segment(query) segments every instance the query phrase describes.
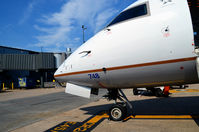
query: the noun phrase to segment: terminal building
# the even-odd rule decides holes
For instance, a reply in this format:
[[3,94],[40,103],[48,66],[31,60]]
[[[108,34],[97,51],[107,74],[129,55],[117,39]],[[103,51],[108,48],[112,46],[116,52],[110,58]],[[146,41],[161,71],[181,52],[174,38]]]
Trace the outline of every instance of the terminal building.
[[62,52],[64,53],[54,53],[38,52],[27,50],[8,47],[2,46],[0,46],[0,82],[1,88],[3,84],[6,87],[44,87],[44,82],[52,82],[54,79],[53,75],[56,70],[67,57],[71,54],[71,51],[68,47],[67,52],[68,53]]

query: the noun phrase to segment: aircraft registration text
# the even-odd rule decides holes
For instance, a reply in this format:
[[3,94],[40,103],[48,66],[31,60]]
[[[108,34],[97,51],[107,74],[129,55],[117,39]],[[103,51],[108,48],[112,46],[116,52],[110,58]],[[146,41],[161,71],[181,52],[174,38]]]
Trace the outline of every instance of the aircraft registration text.
[[94,73],[92,74],[88,74],[89,78],[92,79],[99,79],[100,77],[98,73]]

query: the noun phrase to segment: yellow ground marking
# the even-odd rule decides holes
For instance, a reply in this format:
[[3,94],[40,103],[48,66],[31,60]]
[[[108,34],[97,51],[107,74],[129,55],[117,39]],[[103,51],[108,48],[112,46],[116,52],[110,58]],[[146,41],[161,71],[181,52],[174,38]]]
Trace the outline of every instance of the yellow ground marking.
[[199,92],[199,89],[184,89],[182,90],[169,90],[170,93],[180,93],[193,92]]
[[188,119],[199,118],[199,116],[184,115],[137,115],[135,116],[129,116],[133,119]]
[[[132,115],[130,116],[129,116],[125,119],[123,120],[131,119],[129,118],[134,119],[199,119],[199,115],[192,116],[190,115],[138,115],[134,116]],[[98,115],[94,117],[85,123],[96,123],[102,119],[103,118],[109,118],[109,115],[106,113],[102,113],[104,114]]]
[[100,114],[95,116],[88,121],[82,125],[73,130],[73,132],[79,132],[82,131],[80,132],[86,131],[97,123],[102,119],[104,118],[108,118],[109,117],[106,113],[102,112],[104,113],[100,113]]
[[[192,115],[194,116],[188,115],[138,115],[134,116],[133,115],[129,116],[124,120],[132,118],[133,119],[199,119],[199,115],[194,115],[196,116]],[[92,119],[88,121],[88,123],[95,122],[95,123],[99,121],[100,119],[105,118],[109,118],[109,115],[106,113],[105,113],[101,115],[97,115],[97,116],[92,118]]]
[[[199,115],[194,116],[193,114],[193,116],[189,115],[139,115],[133,116],[134,115],[127,117],[127,118],[131,117],[129,118],[138,119],[188,119],[199,118]],[[103,118],[109,118],[109,115],[106,113],[102,113],[104,114],[98,115],[89,120],[87,123],[95,123],[102,119]]]
[[[129,119],[199,119],[199,115],[192,116],[190,115],[137,115],[135,116],[131,115],[133,116],[129,116],[125,119],[122,121],[127,121]],[[87,130],[95,125],[99,125],[95,123],[99,123],[101,119],[109,118],[109,115],[107,113],[103,112],[101,113],[100,114],[93,117],[86,122],[82,125],[81,125],[73,130],[73,132],[84,132],[84,131],[86,132]],[[70,126],[75,124],[78,122],[67,122],[57,127],[50,131],[52,132],[56,132],[60,130],[65,130],[69,128],[70,128]]]
[[64,124],[60,125],[55,128],[54,127],[51,131],[50,129],[50,132],[55,132],[62,131],[66,130],[77,123],[78,122],[65,122]]
[[104,114],[98,115],[89,120],[87,123],[96,123],[103,118],[108,118],[109,117],[107,113],[102,113]]
[[199,115],[192,116],[190,115],[138,115],[134,116],[132,115],[128,117],[123,120],[125,121],[129,119],[199,119]]

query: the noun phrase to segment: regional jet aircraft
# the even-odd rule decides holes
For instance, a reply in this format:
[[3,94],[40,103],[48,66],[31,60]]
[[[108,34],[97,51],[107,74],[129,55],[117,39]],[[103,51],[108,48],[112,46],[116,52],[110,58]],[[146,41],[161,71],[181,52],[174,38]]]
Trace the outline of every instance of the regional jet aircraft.
[[[90,97],[91,90],[94,89],[103,88],[108,90],[106,97],[110,100],[115,100],[116,103],[110,109],[109,114],[111,119],[116,121],[121,120],[126,116],[127,106],[132,107],[122,90],[123,89],[144,87],[150,89],[155,89],[155,91],[159,91],[159,87],[164,86],[180,85],[198,83],[199,59],[195,51],[196,47],[196,41],[198,41],[197,29],[198,19],[198,13],[194,12],[195,8],[190,12],[189,6],[187,0],[138,0],[124,10],[102,30],[81,46],[59,67],[54,76],[59,82],[67,82],[66,93],[68,93],[85,97]],[[116,102],[117,99],[121,100],[123,103]],[[189,4],[193,4],[190,1]]]

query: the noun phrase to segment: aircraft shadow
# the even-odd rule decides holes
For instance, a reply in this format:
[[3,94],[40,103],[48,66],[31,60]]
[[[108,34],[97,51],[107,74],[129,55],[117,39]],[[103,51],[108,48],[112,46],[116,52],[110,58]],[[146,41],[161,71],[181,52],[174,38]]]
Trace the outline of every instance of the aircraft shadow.
[[[131,103],[133,106],[133,114],[138,115],[191,115],[199,127],[199,119],[197,118],[194,119],[194,116],[199,116],[199,96],[195,96],[193,97],[178,97],[164,98],[160,98],[141,100],[131,101]],[[97,114],[97,111],[108,111],[109,109],[113,104],[107,104],[105,105],[101,105],[89,107],[87,107],[82,108],[80,109],[88,112],[86,114],[94,115]]]

